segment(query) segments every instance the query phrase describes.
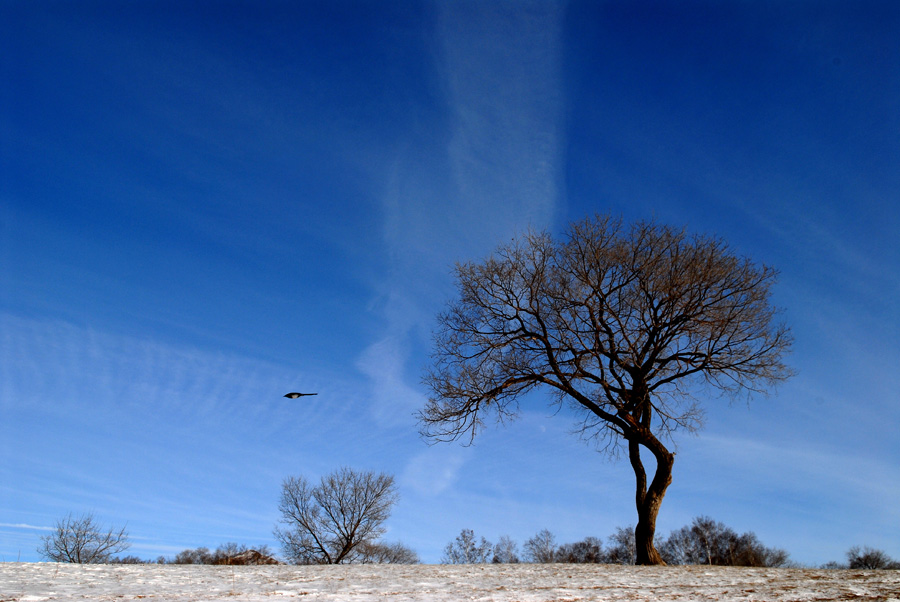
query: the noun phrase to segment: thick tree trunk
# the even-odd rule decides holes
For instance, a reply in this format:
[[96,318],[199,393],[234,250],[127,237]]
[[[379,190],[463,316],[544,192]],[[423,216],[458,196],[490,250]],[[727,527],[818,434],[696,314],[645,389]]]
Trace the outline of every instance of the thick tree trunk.
[[662,565],[666,564],[655,547],[654,542],[656,521],[659,507],[662,498],[657,496],[654,500],[646,499],[643,505],[638,506],[638,521],[635,530],[635,564],[640,565]]
[[674,457],[659,441],[654,438],[647,446],[656,459],[657,467],[649,487],[647,487],[647,477],[639,454],[640,443],[629,441],[629,457],[636,476],[636,505],[638,520],[635,530],[635,564],[640,565],[662,565],[666,564],[655,547],[654,541],[657,515],[668,486],[671,482]]

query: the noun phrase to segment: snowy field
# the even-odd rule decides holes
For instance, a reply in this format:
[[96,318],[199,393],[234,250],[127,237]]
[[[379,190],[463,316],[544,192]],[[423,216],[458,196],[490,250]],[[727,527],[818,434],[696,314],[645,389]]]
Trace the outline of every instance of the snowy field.
[[0,563],[0,602],[142,600],[192,602],[221,600],[259,602],[293,598],[353,602],[419,600],[453,601],[462,600],[509,601],[648,600],[740,600],[777,601],[871,600],[900,602],[900,571],[720,568],[716,567],[634,567],[591,565],[383,565],[226,567],[170,565],[136,565],[124,566],[35,563]]

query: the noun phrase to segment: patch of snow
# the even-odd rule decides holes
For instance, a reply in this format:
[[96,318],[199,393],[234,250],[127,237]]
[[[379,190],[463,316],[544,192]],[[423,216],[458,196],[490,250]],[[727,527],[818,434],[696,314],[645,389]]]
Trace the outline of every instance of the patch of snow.
[[703,601],[775,601],[812,602],[818,600],[882,600],[900,602],[900,571],[854,571],[806,569],[758,569],[715,567],[639,567],[557,564],[475,565],[212,566],[182,565],[80,565],[40,563],[0,563],[0,602],[38,602],[137,600],[146,599],[156,602],[202,602],[218,600],[241,602],[268,602],[275,598],[300,598],[304,600],[356,602],[429,600],[439,602],[470,600],[502,602],[682,600]]

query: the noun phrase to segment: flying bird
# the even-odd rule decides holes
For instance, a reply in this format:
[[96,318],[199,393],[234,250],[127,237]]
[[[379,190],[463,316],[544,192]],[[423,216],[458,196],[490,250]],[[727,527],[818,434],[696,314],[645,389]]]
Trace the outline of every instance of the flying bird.
[[284,396],[284,397],[292,399],[296,399],[302,396],[308,396],[317,395],[317,393],[307,393],[291,392],[285,395]]

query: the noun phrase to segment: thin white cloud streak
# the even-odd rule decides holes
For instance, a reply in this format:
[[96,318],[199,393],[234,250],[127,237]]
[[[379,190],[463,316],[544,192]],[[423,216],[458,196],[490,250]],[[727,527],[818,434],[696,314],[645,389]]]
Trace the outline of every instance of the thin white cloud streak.
[[[251,358],[103,332],[58,321],[42,321],[0,313],[0,450],[7,462],[0,471],[0,496],[8,524],[46,524],[70,511],[95,510],[111,521],[132,523],[163,541],[190,539],[190,545],[210,544],[211,534],[222,533],[223,541],[248,533],[270,533],[274,514],[268,501],[276,496],[281,479],[302,469],[307,475],[333,469],[333,463],[349,462],[357,447],[348,447],[335,433],[357,432],[356,443],[375,455],[387,444],[368,426],[372,420],[359,411],[362,396],[351,384],[326,373],[304,374],[290,368]],[[320,392],[313,401],[301,404],[280,397],[300,381]],[[17,552],[5,538],[0,551],[8,556]]]
[[423,268],[441,270],[436,276],[443,279],[450,262],[486,252],[526,227],[549,228],[562,193],[563,111],[561,64],[562,9],[554,4],[520,2],[513,5],[477,2],[452,2],[438,4],[436,65],[449,110],[446,148],[432,147],[433,156],[422,157],[423,148],[408,148],[398,153],[384,198],[386,242],[395,268],[405,273]]
[[438,39],[437,68],[450,112],[447,147],[432,146],[433,155],[422,156],[423,148],[408,148],[397,153],[384,195],[384,234],[391,270],[379,285],[377,305],[384,321],[385,334],[364,352],[358,366],[371,380],[375,406],[409,414],[422,404],[413,386],[404,384],[408,368],[418,372],[421,366],[407,366],[412,335],[420,343],[431,329],[434,315],[448,290],[450,266],[456,261],[480,257],[525,228],[550,228],[561,193],[563,111],[561,93],[562,7],[546,2],[506,4],[471,2],[438,3],[436,33]]
[[472,453],[470,449],[446,446],[432,446],[412,458],[407,464],[401,479],[402,483],[420,495],[428,497],[434,497],[443,493],[457,481],[460,471],[468,458]]
[[448,151],[459,204],[475,237],[486,237],[491,245],[501,241],[491,239],[526,225],[546,228],[552,218],[555,204],[561,196],[562,79],[560,73],[562,51],[561,36],[562,7],[548,2],[518,2],[514,4],[475,2],[442,3],[438,28],[442,42],[444,76],[453,113],[453,129]]
[[357,367],[371,379],[373,396],[376,402],[373,407],[374,418],[382,425],[404,425],[409,426],[412,422],[412,408],[421,407],[424,400],[421,394],[406,383],[404,379],[403,368],[408,352],[403,341],[398,336],[388,335],[367,348],[357,363]]
[[304,375],[287,368],[241,356],[164,343],[155,340],[107,333],[61,321],[39,321],[0,313],[0,326],[4,335],[0,341],[0,376],[3,398],[0,402],[8,407],[37,406],[52,410],[60,410],[75,407],[86,409],[109,408],[115,412],[124,407],[183,412],[194,418],[218,419],[238,410],[255,414],[273,409],[291,383],[303,382],[319,390],[328,378],[322,375]]
[[53,527],[36,526],[32,525],[19,523],[0,523],[0,528],[8,528],[28,530],[39,531],[52,531],[57,530]]
[[[133,434],[141,438],[152,435],[154,426],[171,430],[175,436],[188,428],[195,437],[217,437],[217,428],[258,429],[253,435],[275,437],[265,443],[277,445],[301,414],[307,428],[319,427],[324,431],[358,421],[357,410],[364,397],[355,383],[342,374],[318,371],[312,373],[246,356],[106,332],[61,321],[36,320],[0,312],[0,410],[22,412],[23,417],[38,416],[117,424],[108,436],[120,436],[127,425],[140,428]],[[306,388],[320,393],[313,401],[286,401],[281,395],[293,388]],[[66,457],[24,457],[28,462],[65,463]],[[312,429],[306,436],[312,439],[318,432]]]
[[[900,521],[900,508],[883,502],[900,497],[900,469],[879,459],[834,448],[824,448],[807,440],[781,444],[713,434],[703,435],[703,443],[692,451],[702,451],[706,465],[714,465],[723,461],[728,462],[717,474],[734,474],[734,482],[726,483],[720,479],[714,486],[718,488],[758,491],[766,489],[777,490],[782,496],[810,498],[819,501],[822,508],[846,506],[860,513],[854,517],[833,518],[833,522],[870,520],[887,523]],[[809,507],[803,510],[809,512],[814,510]]]

